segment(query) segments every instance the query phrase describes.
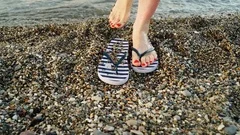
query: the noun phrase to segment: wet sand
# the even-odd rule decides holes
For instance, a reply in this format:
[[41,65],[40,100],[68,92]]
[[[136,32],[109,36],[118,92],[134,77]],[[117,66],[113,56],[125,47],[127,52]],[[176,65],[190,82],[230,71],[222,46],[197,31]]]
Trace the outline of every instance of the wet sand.
[[130,71],[130,80],[122,86],[113,86],[106,84],[99,80],[96,72],[98,63],[107,44],[112,38],[119,37],[129,40],[132,46],[131,37],[132,23],[128,23],[123,29],[118,30],[109,28],[107,18],[91,19],[83,22],[67,24],[54,24],[30,26],[2,27],[0,29],[0,134],[46,134],[50,135],[59,134],[94,134],[98,135],[113,134],[154,134],[235,134],[240,132],[240,15],[230,15],[224,17],[210,18],[203,18],[199,17],[152,20],[149,37],[158,54],[160,63],[158,70],[149,74],[140,74]]

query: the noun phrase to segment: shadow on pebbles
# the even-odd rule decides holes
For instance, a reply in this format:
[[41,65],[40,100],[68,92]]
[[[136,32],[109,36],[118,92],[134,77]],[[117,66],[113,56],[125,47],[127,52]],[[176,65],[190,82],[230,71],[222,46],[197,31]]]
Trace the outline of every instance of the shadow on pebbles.
[[204,18],[200,17],[184,18],[170,18],[159,20],[152,20],[149,37],[158,54],[160,63],[158,70],[149,74],[137,74],[130,70],[130,80],[122,86],[113,86],[105,84],[98,79],[96,71],[99,60],[102,56],[102,52],[111,38],[120,37],[129,40],[132,46],[131,37],[132,26],[130,22],[123,29],[117,30],[108,28],[108,19],[95,19],[73,24],[55,24],[28,26],[0,27],[0,134],[19,134],[23,135],[42,134],[50,135],[63,134],[90,134],[101,135],[122,134],[126,135],[131,134],[149,134],[153,135],[162,134],[186,134],[190,135],[199,134],[240,134],[240,15],[231,15],[226,17]]

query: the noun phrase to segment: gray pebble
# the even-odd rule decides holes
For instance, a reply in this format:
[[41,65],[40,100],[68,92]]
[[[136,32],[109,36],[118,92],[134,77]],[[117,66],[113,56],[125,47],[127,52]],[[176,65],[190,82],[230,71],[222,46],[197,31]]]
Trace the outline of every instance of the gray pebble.
[[231,125],[227,127],[226,126],[224,130],[226,134],[231,135],[235,135],[237,131],[237,127],[235,125]]
[[12,118],[13,120],[17,120],[18,119],[18,115],[15,114]]
[[137,120],[131,119],[132,120],[127,120],[126,122],[128,126],[133,126],[137,125]]
[[109,135],[106,133],[104,133],[98,130],[94,130],[93,133],[93,135]]
[[130,132],[135,134],[138,135],[144,135],[141,131],[135,130],[131,130]]
[[121,135],[130,135],[130,133],[128,132],[123,132],[123,134]]
[[106,131],[114,131],[114,127],[107,125],[104,127],[105,132]]
[[19,134],[21,135],[35,135],[35,133],[31,131],[25,131],[21,133]]
[[185,90],[181,92],[182,94],[183,95],[187,97],[190,97],[191,95],[191,93],[187,90]]
[[179,121],[181,119],[180,116],[176,115],[173,117],[174,121]]

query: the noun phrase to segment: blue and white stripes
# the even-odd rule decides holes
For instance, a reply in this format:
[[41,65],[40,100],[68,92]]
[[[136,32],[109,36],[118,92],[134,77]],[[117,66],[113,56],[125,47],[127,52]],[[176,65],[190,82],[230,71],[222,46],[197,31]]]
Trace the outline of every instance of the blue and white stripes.
[[128,41],[125,40],[120,38],[116,38],[112,40],[111,41],[107,47],[106,52],[110,54],[113,50],[114,46],[115,47],[121,50],[117,55],[117,59],[119,60],[124,57],[124,58],[117,66],[105,55],[104,54],[98,66],[98,75],[101,80],[106,83],[113,85],[121,85],[127,82],[127,81],[129,77],[129,67],[127,58],[128,58],[127,52],[128,54],[129,45]]

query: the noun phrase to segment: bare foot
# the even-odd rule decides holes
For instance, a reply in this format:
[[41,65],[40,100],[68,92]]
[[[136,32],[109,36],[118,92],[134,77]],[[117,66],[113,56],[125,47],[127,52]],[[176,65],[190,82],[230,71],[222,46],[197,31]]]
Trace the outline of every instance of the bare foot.
[[109,16],[109,21],[111,28],[119,28],[123,27],[126,22],[128,19],[130,15],[132,5],[133,1],[134,0],[117,0],[114,7],[113,7],[112,11]]
[[[133,41],[133,47],[138,50],[139,53],[141,54],[150,49],[153,48],[153,47],[149,41],[147,34],[148,34],[149,27],[149,23],[148,23],[143,26],[139,26],[141,25],[134,24],[133,31],[132,39]],[[141,60],[140,60],[138,55],[133,51],[132,54],[132,64],[135,66],[140,66],[145,67],[149,65],[155,61],[156,59],[157,61],[157,55],[156,51],[151,51],[153,52],[148,53],[142,57],[141,56]]]

